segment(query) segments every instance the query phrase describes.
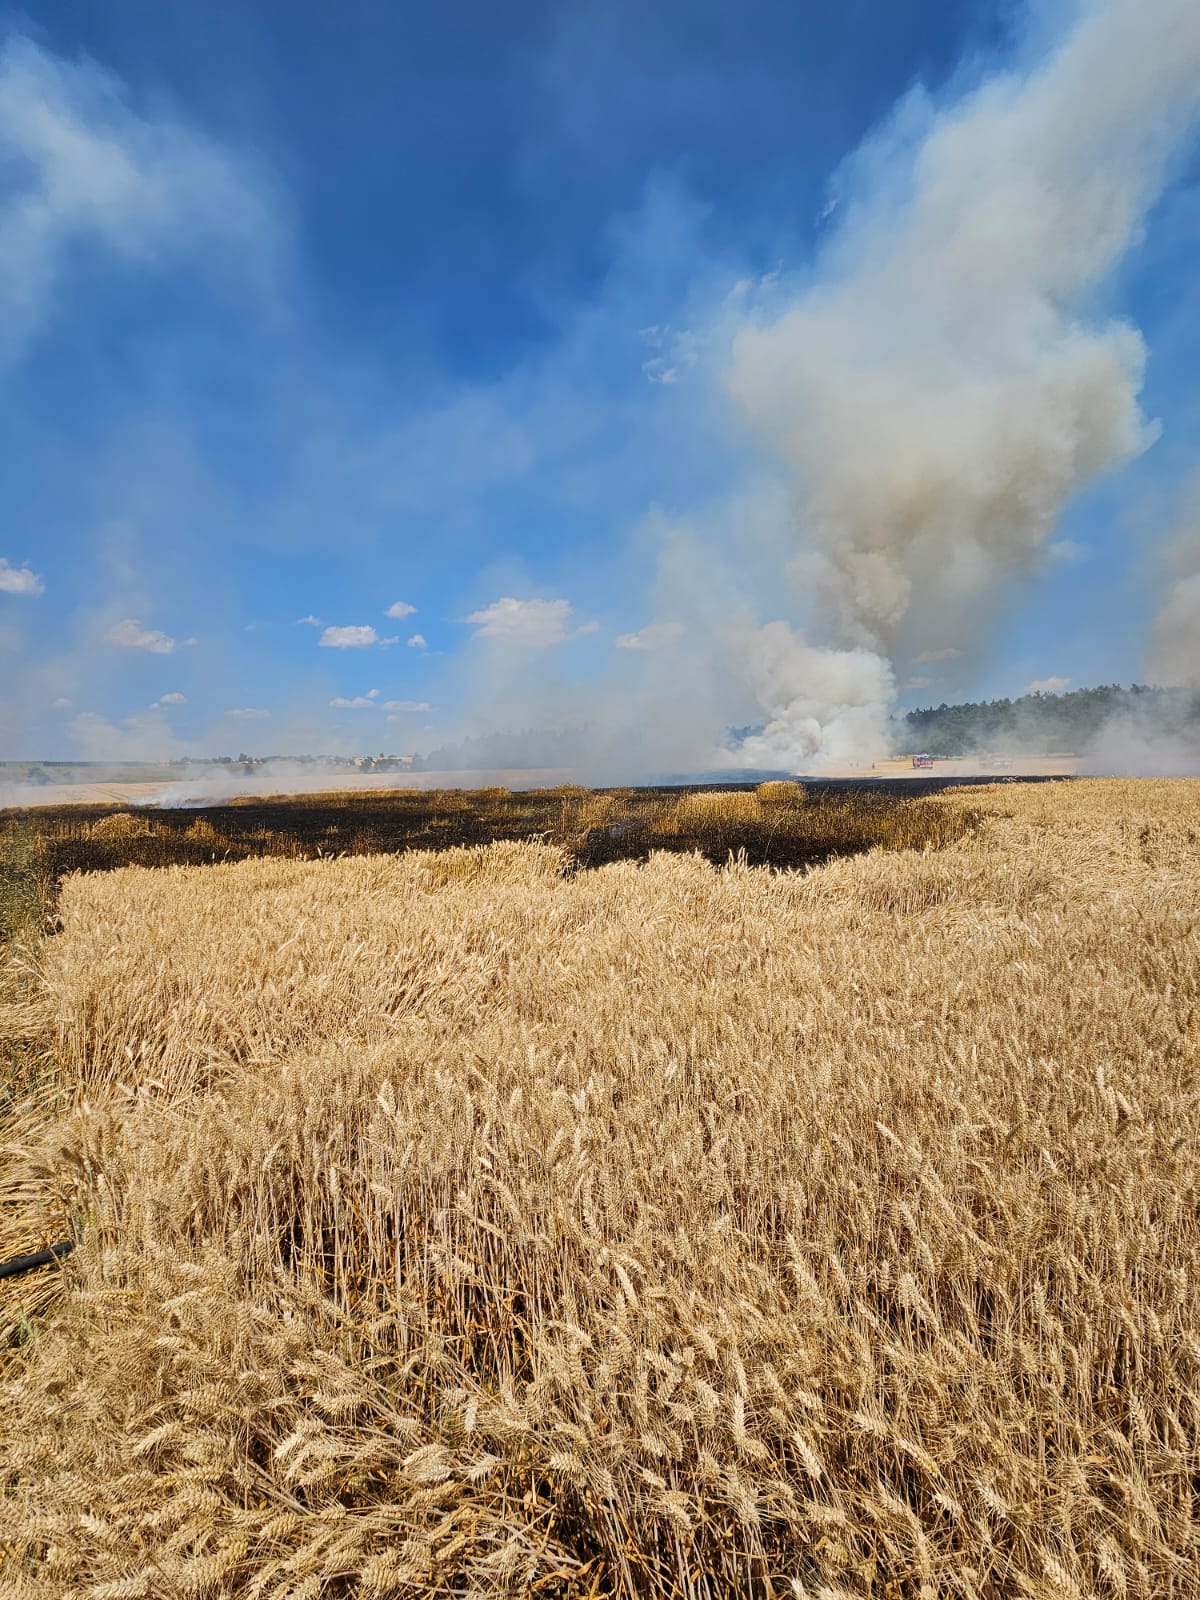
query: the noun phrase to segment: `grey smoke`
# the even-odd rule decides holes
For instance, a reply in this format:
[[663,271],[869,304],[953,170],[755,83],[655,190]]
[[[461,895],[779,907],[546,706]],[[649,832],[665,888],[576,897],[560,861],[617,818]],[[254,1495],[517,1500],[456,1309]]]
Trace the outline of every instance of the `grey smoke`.
[[[888,662],[934,636],[949,647],[963,645],[994,617],[1016,582],[1038,572],[1066,501],[1092,481],[1137,457],[1157,435],[1137,403],[1147,351],[1135,327],[1095,310],[1100,289],[1137,238],[1200,107],[1200,7],[1195,0],[1098,0],[1083,7],[1055,50],[1031,68],[997,75],[941,111],[914,97],[851,164],[840,227],[814,281],[775,320],[746,325],[735,338],[727,385],[754,435],[782,461],[795,487],[793,581],[818,622],[809,641],[781,622],[757,647],[754,665],[775,756],[837,755],[851,707],[863,755],[881,746],[893,678]],[[1192,572],[1167,608],[1159,630],[1168,652],[1200,595]],[[841,651],[822,688],[818,646]]]
[[1187,687],[1200,687],[1200,472],[1193,474],[1185,488],[1176,525],[1169,539],[1166,554],[1172,580],[1161,601],[1153,622],[1147,655],[1147,665],[1150,675],[1161,681]]

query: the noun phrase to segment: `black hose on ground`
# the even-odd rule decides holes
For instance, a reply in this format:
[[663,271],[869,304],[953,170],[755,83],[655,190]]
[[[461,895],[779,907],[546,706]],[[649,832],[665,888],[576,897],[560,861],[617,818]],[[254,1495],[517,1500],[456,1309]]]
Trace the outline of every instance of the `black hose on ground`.
[[0,1264],[0,1279],[16,1276],[54,1262],[70,1253],[74,1248],[74,1240],[64,1240],[40,1251],[13,1259]]

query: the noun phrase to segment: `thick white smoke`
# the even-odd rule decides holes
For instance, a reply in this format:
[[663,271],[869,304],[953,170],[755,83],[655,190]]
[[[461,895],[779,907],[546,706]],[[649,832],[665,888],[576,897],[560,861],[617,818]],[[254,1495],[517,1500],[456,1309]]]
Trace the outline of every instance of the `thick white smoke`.
[[[1097,476],[1120,466],[1146,448],[1156,434],[1137,405],[1146,351],[1137,329],[1094,311],[1096,293],[1133,242],[1200,107],[1200,4],[1195,0],[1097,0],[1083,7],[1055,52],[1029,71],[996,77],[937,114],[913,99],[852,164],[845,219],[816,280],[776,321],[742,328],[735,339],[728,387],[751,427],[794,474],[796,555],[790,575],[804,592],[829,658],[779,623],[762,635],[751,663],[777,761],[834,755],[857,730],[869,748],[873,730],[882,730],[894,679],[887,658],[926,647],[970,644],[1016,580],[1037,570],[1066,500]],[[1196,605],[1195,580],[1188,576],[1161,623],[1165,649],[1177,632],[1176,614]]]
[[891,669],[881,656],[860,648],[842,649],[811,647],[784,622],[773,622],[751,634],[744,647],[754,692],[768,719],[762,733],[746,739],[738,755],[746,765],[772,768],[815,764],[842,766],[863,759],[863,751],[876,752],[887,742],[882,713],[895,692]]

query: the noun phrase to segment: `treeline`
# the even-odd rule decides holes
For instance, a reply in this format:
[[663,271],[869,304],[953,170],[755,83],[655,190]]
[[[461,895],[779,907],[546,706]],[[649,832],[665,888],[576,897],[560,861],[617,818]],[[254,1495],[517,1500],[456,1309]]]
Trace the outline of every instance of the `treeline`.
[[1059,694],[1035,693],[1011,699],[924,708],[911,711],[899,720],[897,746],[905,752],[927,751],[936,755],[953,755],[967,752],[1017,750],[1027,753],[1059,751],[1077,752],[1088,747],[1115,720],[1159,733],[1200,735],[1200,691],[1133,684],[1129,687],[1106,685]]

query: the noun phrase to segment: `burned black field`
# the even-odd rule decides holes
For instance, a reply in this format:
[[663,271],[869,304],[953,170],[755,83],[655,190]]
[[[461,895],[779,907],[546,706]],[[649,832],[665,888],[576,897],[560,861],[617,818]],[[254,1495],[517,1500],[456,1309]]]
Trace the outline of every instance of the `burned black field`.
[[748,864],[783,870],[801,869],[874,847],[905,848],[944,844],[963,829],[962,821],[918,801],[946,785],[943,779],[922,782],[735,785],[593,790],[573,786],[514,792],[505,789],[363,792],[295,797],[247,797],[205,807],[62,806],[0,812],[0,865],[27,880],[32,871],[50,891],[68,874],[140,866],[200,865],[262,857],[311,858],[403,852],[536,839],[562,847],[581,870],[620,860],[646,860],[654,851],[699,852],[716,865],[742,854]]

